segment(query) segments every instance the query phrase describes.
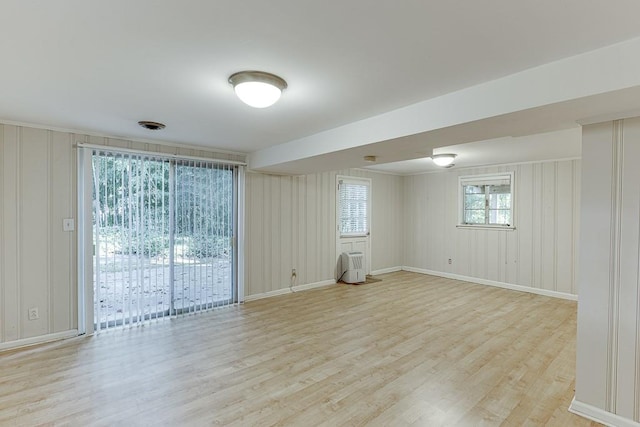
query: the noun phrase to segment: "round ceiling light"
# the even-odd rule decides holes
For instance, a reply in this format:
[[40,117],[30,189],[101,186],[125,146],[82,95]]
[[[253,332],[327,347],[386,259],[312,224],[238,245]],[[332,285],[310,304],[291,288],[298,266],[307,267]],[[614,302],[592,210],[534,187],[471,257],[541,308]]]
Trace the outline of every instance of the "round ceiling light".
[[259,71],[243,71],[234,74],[229,77],[229,83],[233,85],[236,94],[243,102],[252,107],[257,108],[264,108],[273,105],[280,97],[283,90],[287,88],[287,84],[285,80],[273,74]]
[[157,122],[151,121],[139,121],[138,124],[142,127],[149,130],[161,130],[165,128],[165,124]]
[[454,161],[456,157],[456,154],[439,154],[435,155],[431,156],[433,162],[438,166],[448,168],[446,167],[451,167],[454,165]]

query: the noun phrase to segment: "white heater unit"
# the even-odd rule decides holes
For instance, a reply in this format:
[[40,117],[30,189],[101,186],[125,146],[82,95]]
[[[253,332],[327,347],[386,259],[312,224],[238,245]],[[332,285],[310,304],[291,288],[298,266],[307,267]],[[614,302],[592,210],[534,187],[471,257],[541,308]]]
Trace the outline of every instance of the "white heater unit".
[[361,252],[343,252],[341,255],[342,277],[342,281],[346,283],[354,283],[365,282],[366,278],[364,268],[364,254]]

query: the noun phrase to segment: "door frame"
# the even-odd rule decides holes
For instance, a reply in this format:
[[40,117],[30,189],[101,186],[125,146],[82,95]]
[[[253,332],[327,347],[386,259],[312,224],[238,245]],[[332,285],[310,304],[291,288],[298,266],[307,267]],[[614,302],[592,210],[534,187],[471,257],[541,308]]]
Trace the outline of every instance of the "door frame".
[[195,156],[186,156],[144,151],[89,143],[82,141],[77,141],[77,175],[78,179],[77,210],[77,271],[78,275],[77,286],[77,313],[78,335],[84,334],[91,335],[95,333],[94,322],[93,257],[93,184],[92,161],[94,150],[116,153],[131,154],[143,156],[149,156],[170,161],[178,161],[191,160],[232,166],[233,180],[233,227],[232,250],[233,254],[232,271],[232,297],[235,303],[244,302],[244,217],[245,213],[244,198],[245,172],[246,162]]
[[[336,175],[335,191],[336,203],[335,209],[336,221],[336,266],[341,255],[341,246],[345,240],[366,239],[364,256],[365,260],[365,274],[370,276],[372,263],[371,256],[372,204],[372,180],[369,178],[354,176],[340,175]],[[368,189],[367,220],[367,232],[365,236],[356,236],[342,237],[340,231],[340,197],[339,188],[341,181],[346,181],[366,184]],[[337,273],[336,280],[338,280]]]

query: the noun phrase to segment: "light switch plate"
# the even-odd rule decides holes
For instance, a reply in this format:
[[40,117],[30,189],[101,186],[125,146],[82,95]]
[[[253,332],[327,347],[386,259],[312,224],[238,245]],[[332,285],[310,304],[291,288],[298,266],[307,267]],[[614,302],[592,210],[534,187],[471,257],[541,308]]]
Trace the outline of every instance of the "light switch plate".
[[63,231],[74,231],[75,229],[75,223],[74,219],[70,218],[68,218],[63,220]]

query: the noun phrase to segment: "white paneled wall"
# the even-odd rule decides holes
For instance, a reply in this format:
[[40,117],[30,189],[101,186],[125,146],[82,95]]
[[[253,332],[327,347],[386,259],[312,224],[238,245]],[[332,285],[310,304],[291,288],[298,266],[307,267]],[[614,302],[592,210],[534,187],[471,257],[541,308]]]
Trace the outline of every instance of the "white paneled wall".
[[291,284],[291,272],[295,267],[297,274],[296,285],[321,283],[335,279],[336,261],[336,174],[372,178],[372,217],[371,234],[373,271],[402,266],[402,229],[403,207],[402,177],[359,170],[344,170],[301,176],[278,176],[249,172],[246,176],[246,229],[245,292],[248,297],[287,289]]
[[[0,349],[68,335],[77,328],[77,255],[76,232],[63,232],[62,223],[63,218],[77,218],[77,165],[75,143],[80,142],[189,156],[198,156],[243,161],[245,156],[176,146],[136,142],[19,126],[0,124]],[[29,308],[38,308],[39,320],[28,320]]]
[[[404,180],[405,222],[405,244],[404,265],[417,271],[436,272],[537,289],[562,294],[577,295],[576,264],[579,218],[580,159],[506,166],[457,170],[408,176]],[[456,228],[458,217],[458,176],[503,172],[513,171],[515,175],[514,220],[515,230],[508,230]]]
[[605,421],[610,425],[629,426],[640,426],[640,170],[637,164],[640,154],[640,117],[591,125],[583,127],[582,219],[580,253],[580,292],[578,308],[577,361],[576,368],[576,395],[571,407],[574,412]]
[[[0,324],[0,343],[27,339],[39,336],[58,333],[74,329],[77,323],[76,280],[76,256],[75,233],[62,231],[62,219],[75,217],[75,178],[76,164],[73,135],[45,130],[5,125],[0,125]],[[28,320],[28,308],[38,308],[39,320]]]

